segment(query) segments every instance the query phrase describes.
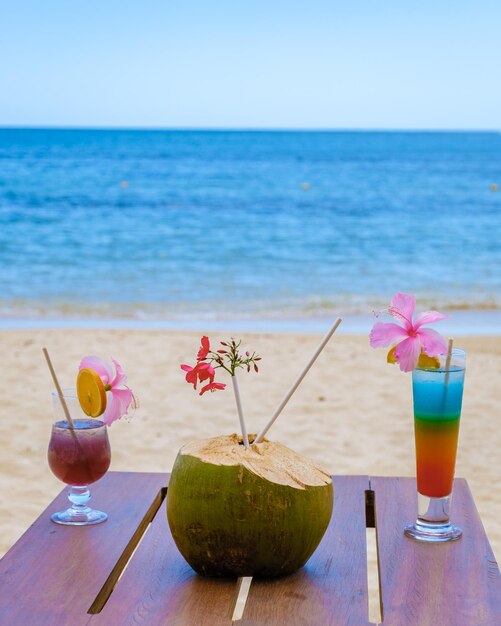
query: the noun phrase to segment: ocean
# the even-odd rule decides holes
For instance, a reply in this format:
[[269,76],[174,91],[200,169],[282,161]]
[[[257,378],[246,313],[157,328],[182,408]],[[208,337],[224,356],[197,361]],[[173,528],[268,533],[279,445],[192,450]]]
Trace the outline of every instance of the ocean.
[[317,320],[339,315],[367,315],[386,306],[396,290],[417,295],[419,309],[499,312],[501,305],[501,133],[458,132],[323,132],[0,129],[0,324],[30,319],[37,324],[67,319],[124,320],[182,326],[190,321],[261,320]]

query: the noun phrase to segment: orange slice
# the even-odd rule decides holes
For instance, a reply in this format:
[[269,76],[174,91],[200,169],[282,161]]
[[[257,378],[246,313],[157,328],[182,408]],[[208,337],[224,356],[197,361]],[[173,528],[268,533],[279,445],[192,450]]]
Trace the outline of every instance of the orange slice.
[[396,346],[395,346],[391,348],[387,355],[387,363],[395,364],[397,361],[395,357],[395,352]]
[[80,405],[85,414],[94,418],[103,414],[106,408],[106,393],[104,385],[100,377],[95,370],[88,368],[84,368],[79,371],[77,378],[77,394]]
[[[440,368],[440,362],[437,356],[429,356],[423,352],[421,352],[418,361],[417,367],[427,369],[436,369]],[[387,355],[387,362],[393,364],[397,363],[395,356],[395,352],[396,346],[392,347]]]
[[440,362],[437,356],[429,356],[422,352],[421,353],[418,362],[418,367],[426,369],[436,369],[440,368]]

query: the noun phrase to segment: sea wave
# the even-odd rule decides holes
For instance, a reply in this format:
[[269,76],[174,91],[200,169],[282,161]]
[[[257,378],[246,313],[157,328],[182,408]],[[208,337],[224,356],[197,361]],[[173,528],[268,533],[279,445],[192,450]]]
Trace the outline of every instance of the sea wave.
[[[75,299],[64,301],[0,300],[0,319],[11,319],[15,318],[38,319],[55,317],[70,319],[84,319],[88,318],[136,320],[168,320],[179,321],[202,320],[210,321],[221,320],[253,320],[266,319],[273,320],[326,318],[347,315],[370,315],[383,313],[387,310],[388,302],[380,297],[345,297],[335,298],[308,298],[293,300],[271,300],[259,302],[255,301],[251,305],[217,300],[200,303],[184,302],[165,304],[151,303],[75,302]],[[451,298],[419,297],[416,310],[422,311],[431,309],[450,312],[461,311],[501,311],[501,298],[489,295],[475,297],[466,302]]]

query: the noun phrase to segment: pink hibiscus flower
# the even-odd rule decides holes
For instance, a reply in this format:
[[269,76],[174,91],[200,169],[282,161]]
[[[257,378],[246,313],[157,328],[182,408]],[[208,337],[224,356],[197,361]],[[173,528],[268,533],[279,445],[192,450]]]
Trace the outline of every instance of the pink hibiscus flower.
[[96,356],[86,356],[81,362],[79,366],[79,370],[86,368],[93,369],[100,377],[105,387],[106,395],[106,408],[101,418],[104,423],[109,426],[115,421],[127,415],[130,408],[137,409],[137,403],[132,391],[126,384],[127,378],[120,364],[111,356],[111,364]]
[[442,320],[449,317],[436,311],[428,311],[417,315],[413,321],[416,297],[402,293],[398,293],[392,298],[388,312],[399,321],[401,325],[394,323],[376,323],[370,333],[370,345],[375,348],[391,345],[395,346],[394,356],[402,371],[412,371],[417,365],[419,357],[422,352],[429,356],[434,356],[446,353],[447,349],[447,343],[441,335],[432,329],[421,326]]

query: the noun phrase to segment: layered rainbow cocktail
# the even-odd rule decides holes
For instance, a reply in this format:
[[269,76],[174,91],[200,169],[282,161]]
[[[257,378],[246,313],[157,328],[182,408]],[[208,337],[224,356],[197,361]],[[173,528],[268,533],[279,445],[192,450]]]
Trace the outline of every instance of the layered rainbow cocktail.
[[[443,497],[452,493],[463,391],[464,368],[453,367],[448,373],[443,369],[434,370],[416,369],[413,374],[414,421],[416,453],[417,487],[420,494],[430,497]],[[447,373],[449,378],[447,388],[444,387]]]
[[[445,355],[440,357],[440,368],[416,368],[413,372],[414,421],[416,454],[416,468],[419,511],[417,523],[405,530],[408,536],[429,541],[444,541],[458,538],[461,534],[454,536],[453,529],[449,522],[449,510],[454,478],[465,372],[465,352],[453,349],[451,362],[448,369],[445,365]],[[414,536],[420,533],[424,536]]]

